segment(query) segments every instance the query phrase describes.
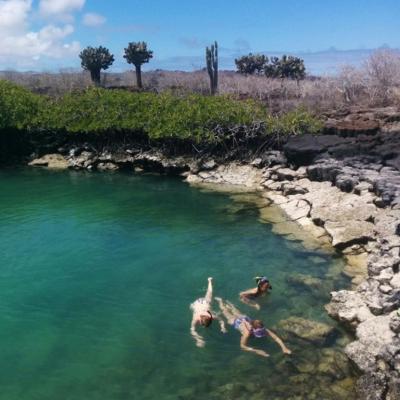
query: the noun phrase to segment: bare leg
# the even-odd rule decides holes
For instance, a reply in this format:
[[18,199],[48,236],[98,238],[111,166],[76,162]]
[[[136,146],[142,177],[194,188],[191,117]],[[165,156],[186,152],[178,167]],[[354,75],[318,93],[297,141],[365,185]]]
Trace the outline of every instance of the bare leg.
[[212,279],[210,276],[208,279],[208,286],[207,291],[205,297],[206,302],[209,304],[211,304],[212,300],[213,287],[212,286]]
[[227,304],[224,304],[221,298],[217,297],[215,299],[218,303],[220,310],[227,320],[229,324],[233,324],[233,323],[236,318],[236,317],[226,305]]
[[244,315],[241,311],[236,308],[231,302],[227,301],[226,302],[226,306],[235,317],[238,317]]

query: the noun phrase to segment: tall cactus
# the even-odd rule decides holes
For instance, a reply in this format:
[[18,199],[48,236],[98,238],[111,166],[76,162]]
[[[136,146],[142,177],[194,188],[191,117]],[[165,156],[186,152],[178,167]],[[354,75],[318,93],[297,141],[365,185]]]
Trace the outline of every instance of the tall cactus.
[[210,86],[211,94],[213,95],[217,92],[218,88],[218,45],[216,41],[215,42],[211,47],[212,48],[207,47],[206,50],[206,57],[207,69],[210,79]]

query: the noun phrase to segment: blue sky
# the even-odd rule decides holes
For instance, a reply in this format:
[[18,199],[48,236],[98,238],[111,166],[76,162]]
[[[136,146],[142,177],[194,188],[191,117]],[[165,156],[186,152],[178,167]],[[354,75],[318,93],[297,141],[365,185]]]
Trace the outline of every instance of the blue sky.
[[263,0],[215,0],[187,1],[169,0],[149,0],[145,1],[129,0],[100,1],[96,0],[0,0],[0,69],[13,68],[18,69],[49,70],[64,67],[79,68],[77,56],[80,49],[88,45],[106,45],[116,56],[115,70],[126,69],[122,56],[124,46],[130,41],[146,40],[156,56],[146,69],[161,68],[189,70],[202,67],[204,47],[214,40],[218,40],[221,50],[221,64],[223,68],[233,68],[233,59],[239,55],[251,52],[262,52],[278,54],[283,52],[302,55],[316,73],[330,70],[342,62],[357,63],[373,49],[385,46],[400,48],[400,0],[289,0],[283,1]]

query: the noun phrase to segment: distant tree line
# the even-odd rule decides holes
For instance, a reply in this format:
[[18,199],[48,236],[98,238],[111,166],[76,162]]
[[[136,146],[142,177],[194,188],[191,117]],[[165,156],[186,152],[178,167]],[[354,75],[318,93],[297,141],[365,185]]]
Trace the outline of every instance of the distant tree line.
[[[264,75],[270,78],[291,79],[299,80],[304,79],[306,74],[303,60],[297,57],[283,55],[281,58],[275,57],[268,58],[267,56],[260,54],[254,54],[250,53],[235,60],[237,71],[242,74],[257,75]],[[91,78],[95,85],[100,85],[100,77],[101,70],[107,70],[114,62],[114,55],[106,48],[102,46],[98,47],[93,47],[89,46],[80,53],[81,65],[83,69],[90,72]],[[128,63],[135,67],[137,88],[142,88],[142,82],[141,69],[143,64],[148,63],[153,56],[153,52],[147,46],[147,42],[130,42],[124,50],[124,57]],[[216,41],[211,46],[206,48],[206,67],[210,81],[210,91],[212,95],[218,92],[218,45]]]
[[297,57],[284,55],[281,58],[275,57],[268,58],[267,56],[260,54],[254,54],[250,53],[235,60],[237,71],[242,74],[257,75],[264,75],[269,78],[293,79],[298,81],[304,79],[306,75],[306,71],[304,63],[304,60]]

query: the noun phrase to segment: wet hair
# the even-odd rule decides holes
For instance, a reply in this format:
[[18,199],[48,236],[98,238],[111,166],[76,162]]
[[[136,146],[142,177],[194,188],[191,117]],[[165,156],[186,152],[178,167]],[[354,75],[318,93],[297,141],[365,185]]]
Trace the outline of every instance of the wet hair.
[[253,320],[252,319],[251,324],[254,329],[260,329],[264,328],[264,325],[262,321],[260,320]]
[[209,327],[212,324],[213,318],[211,314],[212,313],[208,313],[208,315],[201,315],[200,318],[201,325],[205,327]]
[[258,291],[260,291],[262,286],[266,284],[268,284],[268,288],[271,289],[272,289],[272,287],[268,278],[264,276],[260,277],[256,277],[255,280],[256,278],[257,287]]

